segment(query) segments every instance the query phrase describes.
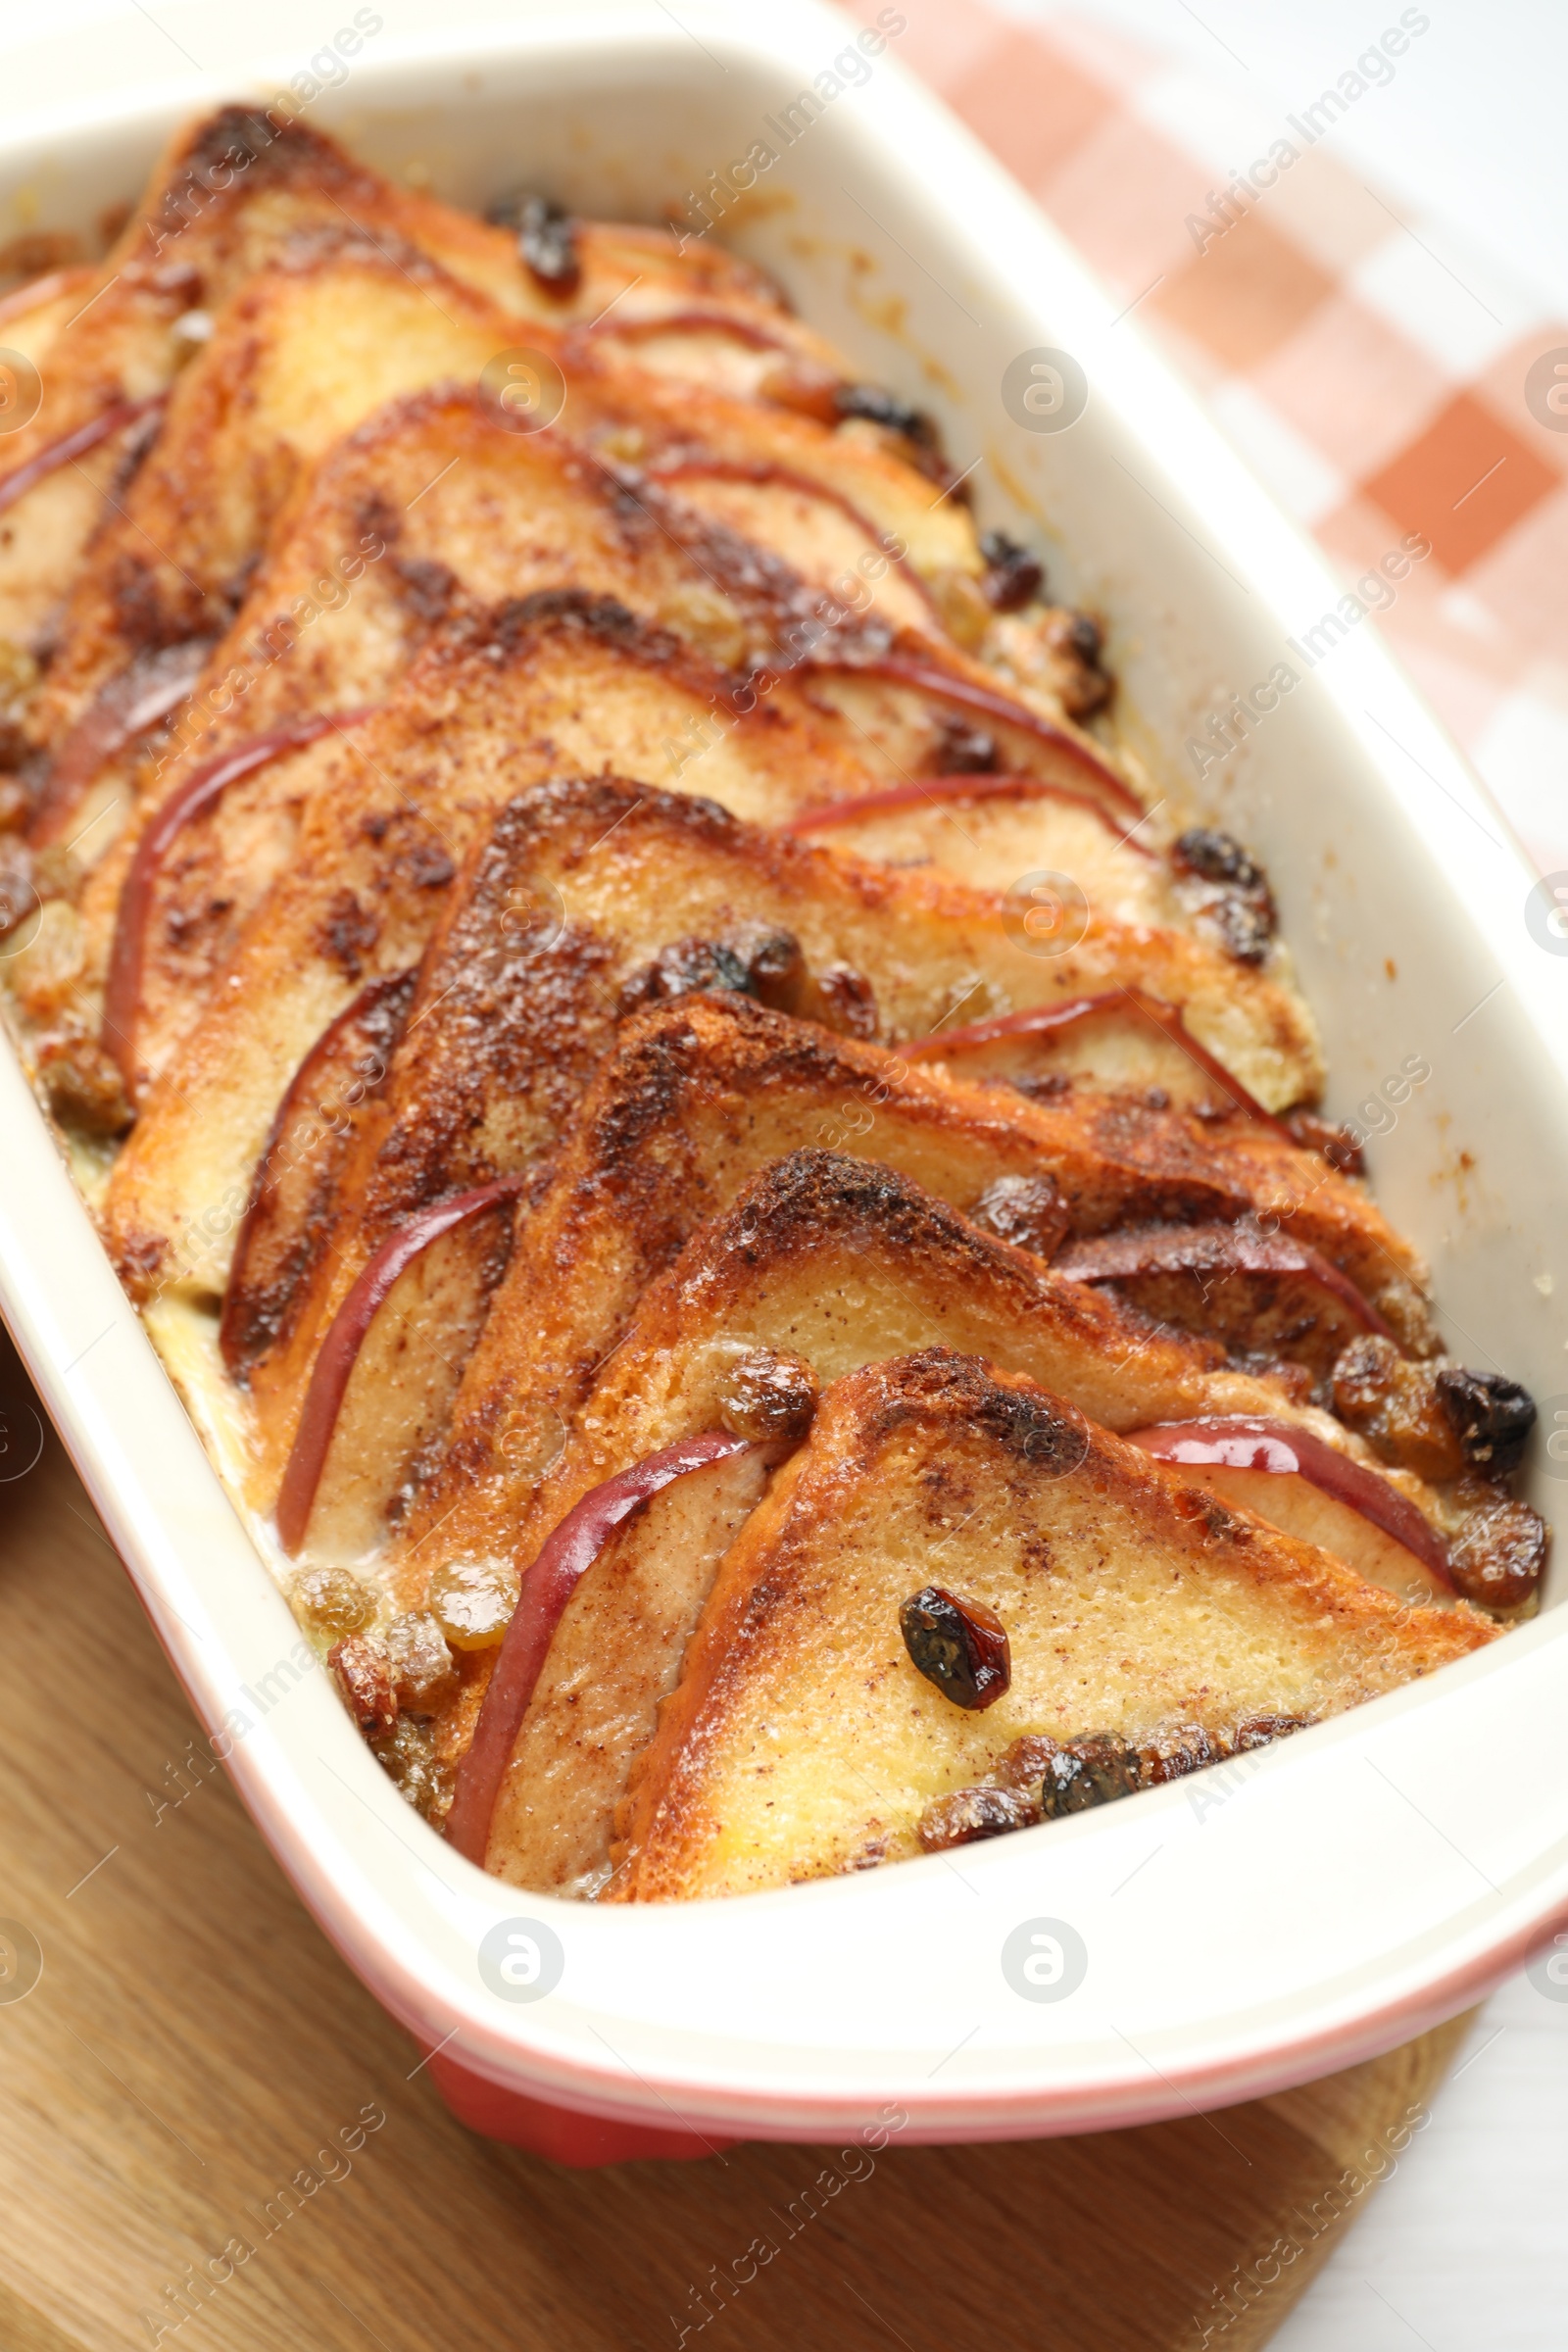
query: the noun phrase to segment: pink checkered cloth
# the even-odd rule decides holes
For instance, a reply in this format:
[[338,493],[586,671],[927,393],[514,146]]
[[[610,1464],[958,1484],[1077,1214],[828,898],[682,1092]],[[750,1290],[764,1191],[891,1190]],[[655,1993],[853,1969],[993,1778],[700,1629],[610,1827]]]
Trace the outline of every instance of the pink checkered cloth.
[[[1058,14],[1037,26],[973,0],[900,0],[908,24],[891,52],[929,82],[1021,182],[1199,390],[1235,445],[1351,584],[1410,532],[1425,533],[1434,553],[1401,582],[1396,603],[1379,618],[1387,636],[1494,792],[1544,872],[1568,867],[1568,364],[1558,389],[1552,355],[1568,363],[1568,323],[1499,264],[1467,253],[1457,273],[1441,255],[1445,230],[1396,208],[1315,143],[1323,122],[1277,129],[1298,151],[1259,195],[1216,208],[1227,187],[1213,156],[1249,167],[1259,152],[1256,117],[1241,115],[1217,83],[1195,95],[1195,74],[1093,22]],[[871,22],[879,0],[852,0],[851,13]]]

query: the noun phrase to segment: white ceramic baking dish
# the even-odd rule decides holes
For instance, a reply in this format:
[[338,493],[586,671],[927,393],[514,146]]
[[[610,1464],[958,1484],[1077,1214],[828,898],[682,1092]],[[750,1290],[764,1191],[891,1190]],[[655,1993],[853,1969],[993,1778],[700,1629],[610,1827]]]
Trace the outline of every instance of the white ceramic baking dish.
[[[1249,1761],[1066,1823],[860,1877],[717,1904],[598,1911],[509,1890],[457,1858],[399,1799],[316,1670],[109,1267],[10,1054],[0,1048],[0,1303],[190,1697],[282,1865],[351,1966],[429,2051],[448,2094],[475,2122],[580,2161],[748,2135],[820,2137],[874,2126],[928,2139],[1034,2134],[1151,2119],[1274,2089],[1386,2047],[1474,1999],[1568,1921],[1568,1612],[1556,1608],[1478,1657]],[[1568,1383],[1559,1223],[1568,1152],[1568,947],[1526,913],[1533,878],[1494,809],[1366,623],[1312,668],[1293,648],[1343,592],[1109,301],[998,168],[899,68],[897,36],[860,76],[854,24],[811,4],[743,18],[705,6],[534,10],[511,4],[504,22],[456,31],[423,4],[368,36],[312,115],[380,164],[470,204],[532,183],[583,208],[656,219],[761,140],[783,151],[726,232],[776,273],[863,374],[914,394],[940,416],[958,466],[976,458],[980,514],[1044,536],[1056,588],[1105,613],[1126,726],[1163,790],[1258,845],[1327,1044],[1336,1114],[1380,1097],[1371,1159],[1383,1203],[1430,1253],[1452,1347],[1528,1382],[1551,1411]],[[49,225],[80,225],[134,189],[169,126],[210,98],[276,88],[314,52],[325,20],[265,57],[218,5],[178,16],[179,38],[208,71],[153,89],[85,96],[80,41],[33,52],[30,127],[0,148],[0,185]],[[1027,430],[1003,406],[1008,365],[1047,348],[1070,353],[1088,376],[1088,410],[1067,430]],[[1185,747],[1200,717],[1287,662],[1299,680],[1200,783]],[[1568,1488],[1539,1452],[1532,1498],[1561,1525]],[[816,87],[819,116],[786,146],[780,108]],[[1403,1096],[1396,1072],[1414,1054],[1433,1074]]]

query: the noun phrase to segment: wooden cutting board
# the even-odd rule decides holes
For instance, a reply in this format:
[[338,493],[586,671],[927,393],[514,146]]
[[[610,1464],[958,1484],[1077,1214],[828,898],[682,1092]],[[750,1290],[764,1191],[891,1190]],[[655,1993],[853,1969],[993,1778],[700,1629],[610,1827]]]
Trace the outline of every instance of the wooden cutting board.
[[[409,2352],[435,2344],[486,2352],[654,2352],[714,2336],[728,2351],[939,2352],[974,2345],[1013,2352],[1193,2352],[1205,2341],[1246,2352],[1265,2342],[1407,2134],[1462,2035],[1465,2021],[1303,2091],[1149,2129],[1040,2143],[870,2152],[756,2145],[702,2163],[568,2173],[470,2136],[447,2115],[413,2048],[351,1977],[297,1903],[221,1775],[180,1776],[198,1741],[193,1719],[53,1435],[34,1467],[0,1483],[0,1756],[6,1796],[0,1838],[0,2343],[6,2352],[115,2352],[154,2342],[228,2352]],[[30,1453],[29,1391],[0,1333],[0,1474]],[[42,1949],[42,1974],[24,1999],[2,1998],[17,1984],[18,1927]]]

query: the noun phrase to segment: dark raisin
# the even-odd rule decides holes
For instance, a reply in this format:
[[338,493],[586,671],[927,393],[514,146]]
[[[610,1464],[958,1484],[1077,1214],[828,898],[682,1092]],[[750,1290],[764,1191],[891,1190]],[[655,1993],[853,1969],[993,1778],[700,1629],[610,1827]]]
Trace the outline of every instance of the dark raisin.
[[1454,1367],[1441,1368],[1434,1377],[1438,1397],[1470,1465],[1495,1479],[1507,1476],[1517,1468],[1538,1414],[1534,1399],[1523,1386],[1499,1375]]
[[1039,1820],[1038,1808],[1031,1794],[1007,1788],[979,1787],[957,1790],[930,1802],[917,1824],[916,1836],[925,1851],[938,1851],[1011,1832]]
[[917,1670],[956,1704],[968,1710],[983,1710],[1003,1695],[1010,1684],[1010,1655],[1006,1632],[999,1617],[984,1603],[956,1596],[941,1587],[927,1586],[901,1604],[900,1625],[906,1649]]
[[1223,1751],[1201,1726],[1184,1725],[1152,1738],[1140,1750],[1141,1786],[1157,1785],[1204,1769],[1219,1760]]
[[1220,943],[1233,959],[1253,966],[1266,960],[1275,933],[1276,918],[1272,904],[1250,893],[1220,891],[1202,911],[1205,920],[1217,934]]
[[486,216],[494,224],[517,230],[519,254],[538,283],[549,292],[564,299],[577,292],[582,270],[573,221],[564,208],[550,199],[536,195],[510,198],[492,208]]
[[1045,1819],[1057,1819],[1133,1793],[1143,1786],[1143,1765],[1139,1752],[1113,1734],[1101,1734],[1066,1743],[1047,1762],[1042,1790],[1042,1812]]
[[848,965],[837,964],[830,967],[817,976],[817,989],[824,1007],[822,1016],[826,1024],[846,1034],[864,1040],[876,1039],[879,1023],[872,984],[865,976]]
[[1184,832],[1172,846],[1171,858],[1178,869],[1200,875],[1202,879],[1243,889],[1266,888],[1266,876],[1235,837],[1216,829],[1196,826]]
[[922,448],[935,449],[938,438],[934,423],[926,413],[900,399],[883,387],[865,384],[842,384],[835,389],[834,404],[839,419],[859,418],[876,423],[903,435]]
[[940,774],[994,773],[1000,764],[996,739],[986,730],[951,716],[942,722],[936,754]]
[[804,959],[795,935],[779,927],[750,922],[717,939],[688,937],[668,944],[626,981],[621,993],[621,1012],[702,991],[724,991],[748,995],[777,1010],[793,1010],[805,979]]
[[785,928],[757,923],[740,925],[728,938],[726,943],[739,959],[746,974],[745,991],[772,1009],[792,1012],[805,980],[805,961],[798,939]]
[[1047,1174],[1031,1176],[1011,1174],[995,1179],[984,1191],[969,1212],[971,1220],[1000,1238],[1049,1259],[1064,1241],[1070,1222],[1070,1212],[1054,1178]]
[[785,1440],[798,1443],[809,1429],[818,1397],[818,1381],[810,1365],[798,1356],[760,1347],[740,1356],[728,1367],[718,1386],[719,1419],[730,1433],[756,1443]]
[[1250,1752],[1310,1726],[1318,1719],[1311,1716],[1261,1716],[1249,1719],[1237,1725],[1228,1744],[1232,1753]]
[[980,582],[981,592],[994,611],[1005,613],[1014,612],[1043,596],[1045,588],[1045,572],[1040,561],[1003,531],[989,531],[980,536],[980,552],[986,567]]
[[1071,618],[1068,635],[1073,650],[1089,669],[1099,669],[1103,652],[1103,632],[1100,622],[1087,613],[1075,612]]

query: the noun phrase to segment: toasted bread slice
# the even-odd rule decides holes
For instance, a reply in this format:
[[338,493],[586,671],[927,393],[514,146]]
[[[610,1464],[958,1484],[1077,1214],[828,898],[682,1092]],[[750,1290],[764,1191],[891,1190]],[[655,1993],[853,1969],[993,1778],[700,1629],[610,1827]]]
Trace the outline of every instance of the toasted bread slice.
[[[465,604],[569,583],[580,592],[612,596],[718,665],[702,708],[678,712],[663,748],[666,776],[704,789],[728,669],[763,658],[809,612],[813,597],[798,571],[683,501],[672,500],[551,431],[521,437],[498,430],[488,404],[471,394],[406,402],[357,434],[322,466],[234,627],[217,650],[178,725],[179,751],[163,755],[122,836],[115,841],[113,800],[125,798],[124,775],[106,765],[79,816],[82,854],[112,844],[79,902],[83,928],[74,972],[78,1003],[99,985],[139,834],[215,757],[298,716],[379,700],[435,620]],[[116,997],[106,1009],[106,1039],[137,1090],[168,1055],[249,914],[291,854],[296,810],[326,754],[310,749],[270,760],[190,813],[146,892],[138,888],[142,1005],[130,1023]],[[856,802],[875,786],[873,738],[839,715],[815,710],[799,683],[782,682],[770,701],[808,729],[814,758],[797,782],[800,800],[839,790]],[[1048,791],[1030,801],[1029,854],[1036,862],[1073,858],[1085,824],[1114,846],[1092,803]],[[808,563],[811,532],[804,527],[785,551]],[[837,634],[862,646],[871,642],[848,613]],[[1148,894],[1130,906],[1133,919],[1149,919]],[[1040,741],[1032,754],[1049,766],[1054,747]],[[1141,870],[1153,862],[1127,851],[1124,862]],[[817,513],[839,514],[825,490]]]
[[59,626],[59,649],[28,719],[33,739],[53,748],[53,764],[32,824],[39,845],[81,834],[89,852],[106,839],[101,808],[107,793],[130,782],[141,746],[135,737],[105,758],[99,714],[108,684],[158,648],[222,636],[233,617],[236,592],[248,583],[274,519],[306,466],[344,433],[398,394],[446,379],[470,382],[518,330],[514,320],[413,248],[387,250],[346,231],[316,237],[281,263],[253,274],[218,316],[212,336],[172,389],[159,438],[96,537],[93,563],[79,579]]
[[[375,421],[329,461],[304,512],[192,700],[201,717],[210,694],[229,709],[221,728],[205,730],[147,784],[132,820],[83,893],[80,983],[88,989],[107,966],[124,882],[143,829],[220,751],[300,715],[383,699],[435,622],[467,606],[566,585],[592,596],[611,595],[707,659],[732,664],[774,637],[802,585],[794,573],[688,514],[684,531],[626,496],[617,480],[560,433],[507,434],[474,394],[419,399]],[[131,1025],[117,1001],[107,1007],[117,1049],[140,1086],[167,1058],[247,918],[291,855],[299,807],[328,753],[311,748],[274,758],[191,813],[140,897],[139,1003]],[[826,723],[807,717],[813,760],[806,791],[826,771],[851,784],[863,781],[847,748],[833,758]]]
[[[931,1027],[955,997],[986,985],[1029,991],[1083,985],[1086,972],[1167,950],[1176,964],[1195,942],[1103,926],[1080,959],[1044,960],[1016,953],[993,901],[920,878],[879,873],[738,825],[709,805],[603,782],[514,802],[501,813],[460,893],[449,935],[433,943],[407,1038],[338,1179],[339,1213],[321,1239],[309,1299],[300,1301],[286,1350],[252,1373],[265,1438],[261,1475],[291,1440],[318,1344],[360,1273],[395,1225],[440,1194],[524,1168],[554,1142],[562,1116],[609,1047],[616,1010],[745,968],[758,944],[779,950],[784,1003],[827,1026]],[[569,918],[559,939],[519,957],[507,910],[561,905]]]
[[[608,1899],[662,1901],[758,1890],[918,1853],[918,1823],[932,1803],[995,1775],[1017,1740],[1109,1733],[1132,1745],[1189,1724],[1224,1740],[1250,1717],[1328,1717],[1474,1651],[1496,1635],[1478,1614],[1402,1606],[1330,1558],[1208,1498],[1165,1485],[1131,1448],[1030,1381],[938,1349],[852,1373],[824,1397],[808,1443],[784,1469],[728,1552],[655,1737],[637,1764]],[[1011,1687],[983,1711],[956,1706],[916,1669],[900,1634],[900,1605],[933,1581],[998,1613],[1010,1642]],[[498,1813],[494,1863],[506,1868],[505,1819]]]
[[[366,976],[403,966],[434,926],[438,891],[509,787],[567,765],[658,774],[676,716],[702,707],[705,674],[668,640],[639,629],[622,611],[545,598],[429,649],[396,707],[334,751],[344,784],[321,787],[312,804],[297,857],[225,970],[219,1000],[150,1102],[117,1168],[108,1210],[123,1265],[166,1264],[190,1200],[244,1199],[268,1124],[298,1060]],[[538,847],[538,878],[565,892],[576,931],[605,940],[619,982],[665,994],[653,963],[663,947],[748,921],[796,935],[814,982],[802,1009],[895,1040],[931,1031],[960,1003],[984,1007],[1052,1004],[1095,986],[1137,984],[1175,1004],[1264,1098],[1289,1102],[1317,1084],[1317,1047],[1300,1004],[1265,978],[1238,971],[1194,939],[1093,921],[1078,948],[1053,960],[1017,949],[997,901],[927,877],[858,866],[653,789],[604,782],[577,791]],[[768,821],[787,811],[814,747],[805,720],[798,732],[775,706],[738,713],[711,745],[702,774],[731,807]],[[189,1278],[220,1289],[227,1251],[201,1247]],[[369,909],[390,891],[400,911],[394,921]],[[614,827],[614,851],[595,855]]]
[[[464,1449],[455,1446],[418,1505],[391,1576],[401,1606],[421,1607],[430,1582],[460,1562],[471,1574],[525,1568],[553,1527],[594,1488],[745,1408],[750,1368],[763,1365],[780,1395],[806,1395],[865,1360],[939,1341],[1045,1378],[1121,1427],[1135,1427],[1157,1396],[1172,1397],[1182,1418],[1245,1396],[1242,1411],[1293,1411],[1274,1383],[1228,1373],[1202,1346],[1139,1326],[976,1228],[888,1168],[804,1151],[770,1166],[724,1214],[700,1228],[670,1271],[654,1285],[585,1397],[563,1416],[531,1389],[520,1336],[514,1388],[490,1426],[489,1477],[477,1478]],[[547,1850],[564,1883],[600,1868],[608,1848],[612,1808],[631,1754],[633,1715],[647,1737],[656,1689],[629,1623],[616,1627],[617,1610],[662,1623],[659,1669],[673,1681],[683,1639],[713,1570],[712,1556],[668,1559],[656,1544],[621,1555],[608,1593],[595,1569],[567,1609],[528,1718],[512,1782],[522,1797],[535,1857]],[[599,1798],[574,1805],[575,1835],[595,1826],[591,1849],[563,1842],[534,1795],[532,1754],[573,1745],[580,1717]],[[582,1626],[590,1621],[600,1654],[626,1656],[625,1676],[604,1701],[619,1730],[581,1691]],[[545,1456],[551,1421],[566,1426],[565,1446],[541,1486],[530,1466]],[[447,1735],[459,1746],[480,1686],[473,1680]],[[640,1712],[630,1709],[626,1680],[641,1677]]]
[[[71,835],[105,841],[101,802],[134,770],[139,737],[106,758],[104,710],[111,693],[123,700],[122,675],[157,650],[224,633],[287,494],[312,460],[387,402],[433,381],[471,384],[526,331],[547,361],[560,336],[522,323],[420,254],[341,228],[297,241],[278,263],[250,276],[218,316],[210,341],[174,383],[155,446],[97,536],[92,566],[80,581],[58,630],[60,647],[28,718],[34,740],[54,750],[54,762],[31,831],[40,845]],[[496,547],[500,514],[491,510],[488,597],[564,583],[610,590],[614,581],[578,579],[559,561],[541,577],[507,578]],[[403,506],[384,481],[362,495],[360,524],[347,543],[364,536],[364,510]],[[531,437],[502,430],[494,404],[475,395],[496,439],[512,444]],[[462,453],[445,453],[406,495],[415,500]],[[906,585],[900,617],[928,618],[926,603]],[[230,704],[240,698],[230,666],[220,671]],[[816,502],[823,518],[845,519],[826,497]]]
[[868,859],[909,867],[933,864],[979,888],[1007,891],[1024,876],[1053,874],[1075,886],[1087,902],[1121,920],[1187,927],[1164,859],[1141,848],[1127,823],[1091,799],[1036,793],[1028,789],[985,791],[1003,780],[981,778],[947,782],[872,796],[864,813],[855,813],[853,804],[832,812],[829,821],[813,824],[808,809],[792,828],[801,836]]
[[[273,1111],[306,1052],[367,979],[405,968],[422,954],[461,859],[517,787],[562,769],[596,769],[613,760],[648,775],[666,766],[669,731],[707,707],[710,673],[666,635],[642,629],[621,606],[566,595],[524,600],[482,622],[454,624],[428,646],[394,706],[332,745],[291,861],[224,967],[217,1001],[155,1089],[116,1168],[106,1212],[122,1266],[139,1291],[171,1280],[220,1293],[227,1276],[228,1241],[208,1231],[221,1213],[240,1215]],[[733,802],[762,816],[787,811],[817,756],[831,761],[832,748],[763,708],[736,715],[713,746],[709,774]],[[577,863],[644,799],[680,810],[670,796],[607,784],[575,793],[572,826],[554,828],[559,857]],[[779,853],[800,875],[844,871],[828,856],[781,845]],[[726,820],[713,808],[700,821],[700,838]]]
[[[1161,1232],[1255,1214],[1281,1178],[1293,1178],[1303,1202],[1290,1231],[1360,1274],[1421,1314],[1404,1249],[1358,1188],[1322,1172],[1312,1155],[1273,1144],[1269,1169],[1178,1114],[1075,1095],[1039,1103],[911,1071],[885,1050],[827,1033],[742,998],[694,996],[627,1021],[567,1130],[547,1189],[519,1226],[515,1250],[458,1395],[447,1452],[422,1526],[466,1486],[499,1523],[521,1513],[535,1484],[536,1435],[565,1426],[598,1365],[618,1346],[647,1290],[703,1221],[723,1210],[769,1160],[811,1146],[863,1155],[909,1178],[991,1230],[1051,1256],[1059,1238],[1093,1237],[1159,1218]],[[1265,1276],[1257,1302],[1260,1319],[1272,1316],[1275,1287]],[[299,1256],[312,1247],[300,1226]]]
[[525,1563],[545,1535],[588,1490],[648,1454],[724,1420],[727,1384],[737,1360],[761,1349],[804,1361],[821,1387],[855,1365],[940,1341],[1031,1372],[1116,1429],[1226,1411],[1298,1415],[1299,1409],[1278,1380],[1230,1370],[1212,1344],[1152,1328],[1093,1290],[1054,1274],[1035,1256],[985,1232],[890,1166],[807,1149],[765,1166],[723,1212],[698,1228],[666,1272],[651,1285],[603,1364],[579,1375],[574,1409],[560,1415],[545,1401],[536,1416],[524,1360],[490,1435],[494,1464],[537,1455],[537,1418],[565,1419],[567,1440],[548,1477],[531,1492],[517,1480],[488,1489],[476,1484],[467,1447],[454,1447],[420,1498],[407,1554],[415,1592],[440,1558],[510,1556]]
[[[138,207],[104,264],[96,289],[53,337],[45,397],[33,420],[9,438],[0,484],[31,468],[24,495],[11,510],[27,527],[6,530],[0,552],[0,633],[28,644],[74,577],[102,510],[102,500],[153,402],[165,395],[193,347],[179,322],[220,310],[250,272],[273,260],[300,232],[353,228],[371,243],[416,250],[520,321],[556,326],[596,318],[614,300],[631,318],[687,311],[695,299],[721,307],[819,366],[822,346],[785,313],[759,273],[707,242],[685,247],[658,231],[584,223],[576,225],[578,276],[569,292],[544,286],[525,266],[515,234],[387,181],[283,113],[234,105],[181,128],[170,143]],[[51,462],[71,436],[108,426],[102,438],[69,464]]]

